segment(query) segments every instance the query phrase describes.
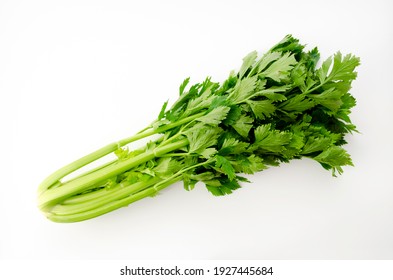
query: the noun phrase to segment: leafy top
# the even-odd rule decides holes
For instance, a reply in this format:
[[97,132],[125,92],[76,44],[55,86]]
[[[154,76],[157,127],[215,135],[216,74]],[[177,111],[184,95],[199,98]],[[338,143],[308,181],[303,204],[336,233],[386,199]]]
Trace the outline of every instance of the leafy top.
[[324,61],[319,69],[315,69],[320,56],[317,47],[307,52],[298,40],[289,35],[259,58],[256,51],[249,53],[244,59],[239,71],[230,75],[222,84],[214,83],[208,78],[203,82],[188,87],[189,78],[185,79],[180,88],[180,99],[167,111],[165,103],[159,119],[167,121],[162,123],[175,122],[202,112],[205,113],[178,130],[167,132],[169,137],[179,134],[190,142],[186,151],[188,160],[195,168],[185,165],[183,175],[185,189],[192,189],[196,182],[202,181],[213,195],[227,194],[240,187],[239,182],[246,180],[238,174],[244,173],[249,174],[265,169],[270,165],[277,165],[295,158],[308,157],[320,163],[324,168],[332,171],[333,175],[343,172],[342,166],[353,165],[349,155],[341,146],[345,143],[344,138],[345,134],[356,130],[349,117],[350,110],[355,104],[355,100],[349,92],[352,82],[356,77],[355,69],[360,63],[358,58],[350,54],[344,56],[339,52]]

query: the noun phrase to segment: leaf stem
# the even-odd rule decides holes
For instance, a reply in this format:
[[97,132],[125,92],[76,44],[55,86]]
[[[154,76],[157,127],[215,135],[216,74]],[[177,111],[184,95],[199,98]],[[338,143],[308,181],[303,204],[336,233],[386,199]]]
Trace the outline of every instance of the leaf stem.
[[205,114],[203,111],[202,113],[196,114],[166,125],[153,129],[149,128],[145,129],[133,136],[122,139],[117,142],[107,145],[71,163],[56,171],[47,177],[40,185],[38,189],[38,193],[41,194],[46,191],[50,189],[54,185],[59,185],[60,180],[66,176],[79,169],[113,152],[119,148],[125,145],[144,138],[151,136],[155,134],[159,134],[191,121]]
[[[73,213],[66,213],[61,214],[53,212],[47,212],[46,214],[47,218],[55,222],[68,223],[81,221],[93,218],[107,213],[119,208],[126,206],[130,204],[146,197],[153,196],[159,191],[153,186],[147,188],[132,195],[126,196],[123,198],[118,200],[110,201],[107,203],[103,204],[96,208],[81,212]],[[165,182],[165,184],[160,185],[160,190],[161,190],[171,185],[180,180],[181,177],[177,177]]]
[[39,197],[39,205],[42,210],[48,209],[67,198],[68,198],[89,189],[93,185],[103,181],[126,171],[131,168],[165,154],[187,146],[189,143],[187,139],[182,139],[175,142],[160,146],[151,151],[149,151],[123,161],[118,161],[116,164],[105,167],[87,175],[66,183],[57,188],[49,189],[41,194]]

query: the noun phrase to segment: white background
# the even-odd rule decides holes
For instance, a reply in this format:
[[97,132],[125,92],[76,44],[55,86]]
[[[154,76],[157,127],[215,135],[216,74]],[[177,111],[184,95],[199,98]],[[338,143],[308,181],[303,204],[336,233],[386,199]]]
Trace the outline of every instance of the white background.
[[[392,90],[393,6],[391,1],[241,1],[0,1],[0,91],[1,117],[0,258],[5,259],[249,259],[393,259],[393,220],[392,145],[393,95]],[[185,77],[192,76],[192,82],[199,82],[208,75],[218,82],[224,80],[231,69],[238,69],[244,56],[252,50],[266,51],[290,32],[310,47],[318,46],[323,59],[339,50],[360,56],[362,63],[351,93],[357,98],[358,104],[351,117],[362,134],[349,135],[347,148],[356,166],[346,168],[342,176],[334,178],[316,163],[309,160],[294,161],[249,177],[253,182],[229,197],[212,197],[201,184],[191,192],[184,191],[181,184],[175,184],[154,198],[144,200],[96,219],[76,224],[57,224],[46,220],[36,207],[36,188],[43,179],[58,168],[104,145],[135,133],[157,116],[163,102],[176,100],[179,85]]]

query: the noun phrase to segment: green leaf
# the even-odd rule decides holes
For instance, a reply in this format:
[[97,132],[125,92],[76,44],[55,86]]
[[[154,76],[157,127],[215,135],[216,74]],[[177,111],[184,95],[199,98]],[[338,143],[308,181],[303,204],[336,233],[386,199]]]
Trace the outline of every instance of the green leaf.
[[284,85],[280,86],[272,86],[268,88],[260,90],[261,91],[256,92],[254,96],[267,96],[270,94],[274,94],[276,93],[289,91],[292,87],[291,85]]
[[118,149],[114,151],[114,153],[117,157],[119,161],[124,160],[125,160],[130,157],[130,153],[128,147],[122,148],[123,147],[119,147]]
[[267,125],[262,125],[256,128],[254,132],[255,136],[255,140],[254,145],[260,148],[273,152],[280,152],[284,150],[286,144],[290,143],[291,139],[291,133],[287,132],[281,132],[277,130],[272,129],[270,124],[265,124]]
[[204,180],[203,182],[205,183],[207,190],[215,196],[221,196],[225,194],[225,193],[222,192],[221,188],[222,184],[219,179],[214,178],[210,180]]
[[272,103],[270,100],[268,100],[254,101],[250,100],[246,102],[250,105],[250,106],[253,112],[258,119],[264,119],[270,116],[275,112],[276,108]]
[[[192,86],[191,86],[188,92],[182,92],[182,94],[179,98],[173,105],[170,110],[167,117],[171,120],[174,120],[183,112],[189,101],[197,97],[201,86],[202,85],[198,83]],[[188,83],[188,81],[186,82],[187,78],[183,83]]]
[[320,55],[317,47],[314,47],[313,49],[308,52],[304,54],[302,60],[304,60],[306,66],[309,71],[315,71],[315,68],[320,58]]
[[295,149],[297,154],[301,149],[302,149],[305,143],[304,142],[304,132],[302,131],[293,131],[292,134],[291,141],[288,146],[291,148]]
[[231,72],[228,78],[223,82],[221,87],[217,89],[216,94],[219,96],[228,92],[234,88],[237,83],[238,79],[237,75],[232,71]]
[[207,188],[209,192],[216,196],[221,196],[225,195],[230,194],[235,190],[240,188],[241,187],[238,182],[237,180],[230,180],[226,178],[222,178],[219,180],[212,180],[205,183]]
[[221,190],[220,188],[212,185],[206,184],[206,187],[209,192],[215,196],[221,196],[225,195]]
[[154,173],[163,178],[165,178],[169,177],[177,172],[181,169],[182,165],[180,162],[172,158],[168,157],[163,157],[165,158],[161,158],[158,160],[158,164],[157,166],[153,168]]
[[293,37],[292,35],[288,34],[277,44],[269,51],[289,52],[288,51],[292,53],[301,53],[304,47],[303,45],[299,44],[299,40]]
[[217,153],[217,150],[214,148],[208,148],[206,149],[201,152],[200,153],[201,156],[206,159],[209,159]]
[[211,180],[215,178],[215,177],[214,173],[207,171],[209,172],[205,172],[196,174],[190,174],[190,178],[193,180],[198,181],[202,181],[202,182]]
[[309,137],[302,150],[302,154],[309,154],[315,152],[324,150],[331,146],[332,142],[333,142],[331,138],[325,137]]
[[216,167],[220,169],[223,173],[227,175],[230,180],[232,180],[236,177],[235,170],[229,160],[228,161],[225,157],[218,155],[215,156],[216,162]]
[[126,175],[125,181],[129,184],[133,184],[139,182],[147,182],[151,177],[151,175],[137,171],[129,171],[131,172],[127,172],[127,177]]
[[209,125],[217,125],[221,123],[221,121],[225,119],[230,109],[230,108],[225,106],[222,106],[215,108],[209,112],[205,115],[196,119],[196,120]]
[[343,93],[339,91],[334,88],[331,88],[319,94],[311,94],[307,96],[311,97],[317,104],[319,104],[329,109],[334,112],[336,112],[340,108],[343,103],[341,99]]
[[221,133],[222,129],[218,127],[213,127],[204,125],[203,123],[199,123],[199,124],[184,132],[184,134],[190,142],[188,153],[200,153],[204,150],[216,144],[217,140]]
[[150,141],[146,143],[146,147],[145,151],[152,151],[157,147],[157,143],[153,141]]
[[297,94],[290,98],[279,106],[281,110],[289,111],[293,111],[302,112],[307,110],[311,108],[315,105],[312,99],[307,98],[305,94]]
[[184,92],[184,91],[190,80],[190,77],[187,77],[182,83],[179,88],[179,95],[181,96]]
[[349,109],[355,106],[356,104],[356,100],[350,93],[346,93],[342,96],[341,100],[343,101],[343,105],[342,108]]
[[320,68],[316,71],[317,75],[319,78],[321,84],[323,84],[325,81],[331,66],[333,59],[332,61],[332,57],[329,57],[329,58],[325,60]]
[[304,64],[299,63],[299,64],[296,65],[291,72],[291,79],[292,79],[294,84],[302,90],[302,92],[305,92],[306,90],[306,86],[307,70]]
[[337,110],[336,117],[343,120],[348,123],[352,123],[351,122],[349,115],[351,112],[351,110],[350,109],[356,105],[356,101],[354,97],[350,94],[349,93],[345,93],[342,97],[341,100],[343,103],[338,111]]
[[288,78],[289,72],[297,62],[293,54],[289,53],[286,53],[280,58],[276,61],[271,64],[267,69],[262,72],[265,76],[270,78],[274,80],[275,81],[280,82],[283,80]]
[[211,94],[211,89],[210,87],[205,89],[202,94],[198,96],[193,99],[190,100],[187,105],[187,109],[184,115],[184,116],[188,116],[191,115],[199,110],[201,110],[205,108],[209,108],[211,104],[215,98],[215,96]]
[[240,154],[244,152],[245,152],[249,145],[248,143],[244,142],[242,142],[234,138],[230,137],[226,138],[225,138],[223,142],[220,151],[219,149],[219,154],[225,156],[225,155],[234,154]]
[[238,160],[236,164],[236,168],[241,172],[247,174],[253,174],[257,172],[261,171],[267,168],[265,164],[263,163],[263,159],[253,154],[247,157],[244,157]]
[[259,73],[264,70],[265,70],[265,68],[273,62],[277,60],[281,57],[281,53],[279,52],[268,52],[270,53],[266,53],[257,63],[256,67],[254,67],[258,70],[258,74]]
[[159,114],[158,119],[159,120],[161,120],[165,115],[166,108],[168,103],[168,101],[164,102],[164,103]]
[[254,51],[250,53],[245,57],[243,59],[243,63],[239,71],[239,78],[242,78],[247,71],[251,68],[255,61],[257,57],[257,53],[258,52]]
[[283,86],[277,86],[279,87],[274,86],[267,89],[264,89],[255,93],[254,95],[255,97],[262,96],[267,98],[273,101],[277,101],[282,102],[280,101],[284,101],[288,98],[284,95],[279,93],[281,92],[283,93],[290,90],[291,89],[291,85],[285,85]]
[[241,187],[237,180],[228,180],[227,178],[223,178],[220,180],[221,184],[221,192],[224,194],[231,194],[233,191],[238,189],[241,188]]
[[234,125],[239,119],[242,114],[242,110],[239,106],[235,105],[231,105],[233,106],[230,106],[230,110],[227,115],[226,119],[223,120],[223,123],[226,125]]
[[238,82],[234,88],[232,94],[228,97],[230,100],[232,104],[238,104],[245,101],[250,98],[252,94],[256,87],[257,76],[252,76],[254,77],[248,77],[238,81]]
[[217,96],[212,99],[212,102],[209,107],[209,110],[212,110],[218,107],[225,106],[230,106],[230,105],[227,99],[227,96]]
[[311,88],[316,84],[317,84],[317,81],[310,77],[307,77],[306,82],[306,86],[305,91],[310,91]]
[[130,172],[128,172],[127,175],[126,180],[129,184],[133,184],[139,181],[140,176],[140,172],[132,171]]
[[186,191],[190,191],[194,189],[196,182],[194,182],[190,179],[190,175],[188,173],[184,173],[182,178],[183,182],[183,186]]
[[152,177],[156,176],[155,172],[150,168],[146,168],[142,170],[141,169],[141,173],[148,175]]
[[318,156],[314,157],[314,161],[315,160],[321,163],[325,168],[334,170],[333,171],[333,176],[335,176],[335,173],[337,170],[340,175],[343,171],[341,167],[344,166],[348,165],[353,166],[352,160],[351,159],[349,155],[342,147],[336,146],[331,146],[331,147],[319,154]]
[[351,55],[353,54],[348,54],[343,58],[341,53],[337,52],[334,56],[334,63],[330,74],[329,75],[329,80],[352,80],[356,78],[357,74],[354,70],[356,67],[360,65],[360,60],[358,57]]
[[110,189],[112,189],[118,185],[117,176],[115,176],[113,177],[108,179],[104,185],[105,185],[105,188],[109,190]]
[[231,126],[239,133],[239,134],[245,138],[247,138],[250,130],[251,130],[253,121],[253,118],[250,117],[243,114],[240,117],[236,122],[236,123]]

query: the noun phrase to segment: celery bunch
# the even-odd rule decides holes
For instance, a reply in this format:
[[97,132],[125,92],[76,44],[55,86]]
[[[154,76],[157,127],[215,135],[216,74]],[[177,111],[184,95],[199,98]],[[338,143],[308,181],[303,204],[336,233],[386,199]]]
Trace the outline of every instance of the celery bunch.
[[[130,137],[108,145],[60,169],[45,179],[39,187],[39,207],[50,220],[57,222],[76,222],[96,217],[132,203],[143,198],[153,196],[163,189],[181,180],[186,190],[192,190],[197,182],[203,182],[209,192],[216,196],[230,194],[248,180],[241,174],[251,174],[293,159],[307,157],[316,161],[335,175],[343,172],[342,166],[353,164],[343,146],[346,134],[357,130],[348,117],[356,101],[349,92],[351,85],[357,74],[354,70],[359,64],[359,58],[350,54],[343,56],[339,51],[316,68],[320,52],[315,48],[306,52],[298,40],[289,35],[263,55],[252,52],[245,57],[238,72],[232,72],[222,84],[214,82],[209,78],[202,82],[189,86],[189,77],[180,86],[178,99],[169,109],[166,101],[156,119],[142,131]],[[116,154],[116,159],[68,180],[62,178],[111,153]],[[157,138],[138,149],[130,151],[126,148],[127,144],[156,134]]]

